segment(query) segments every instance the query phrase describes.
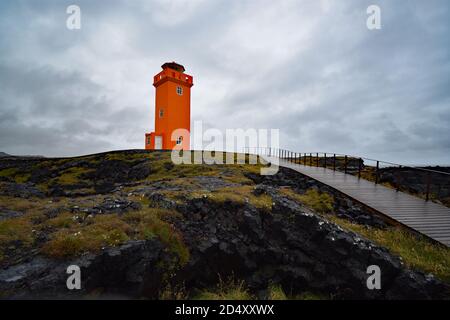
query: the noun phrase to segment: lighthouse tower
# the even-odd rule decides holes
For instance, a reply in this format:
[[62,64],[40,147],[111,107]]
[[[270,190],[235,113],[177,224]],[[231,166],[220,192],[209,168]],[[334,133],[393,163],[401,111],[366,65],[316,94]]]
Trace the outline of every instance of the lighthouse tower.
[[154,76],[154,80],[153,84],[156,88],[155,107],[155,127],[154,132],[146,133],[145,138],[145,149],[166,150],[171,150],[175,148],[182,150],[190,150],[190,89],[193,85],[193,77],[184,73],[185,69],[183,66],[175,62],[168,62],[161,66],[163,70]]

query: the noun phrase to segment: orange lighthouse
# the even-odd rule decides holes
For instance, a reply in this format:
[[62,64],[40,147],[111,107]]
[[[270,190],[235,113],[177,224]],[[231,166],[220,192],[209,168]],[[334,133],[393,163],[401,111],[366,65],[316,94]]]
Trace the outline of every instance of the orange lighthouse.
[[145,133],[145,149],[156,149],[171,150],[175,148],[185,150],[190,150],[190,89],[193,85],[193,77],[184,73],[185,69],[183,66],[175,62],[168,62],[161,66],[163,70],[155,76],[153,84],[156,88],[155,107],[155,131],[150,133]]

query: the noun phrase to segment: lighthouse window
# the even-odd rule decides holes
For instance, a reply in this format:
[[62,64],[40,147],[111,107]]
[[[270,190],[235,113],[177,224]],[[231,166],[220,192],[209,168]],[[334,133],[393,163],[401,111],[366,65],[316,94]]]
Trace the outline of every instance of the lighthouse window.
[[177,86],[176,90],[177,94],[181,96],[183,93],[183,88],[179,86]]
[[176,143],[178,145],[180,145],[182,143],[183,137],[181,136],[177,138]]
[[159,113],[159,117],[162,118],[164,114],[164,110],[162,109],[160,109]]

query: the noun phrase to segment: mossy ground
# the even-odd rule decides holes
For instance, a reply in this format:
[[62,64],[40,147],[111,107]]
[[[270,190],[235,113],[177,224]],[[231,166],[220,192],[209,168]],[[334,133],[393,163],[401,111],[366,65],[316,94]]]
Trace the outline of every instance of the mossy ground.
[[0,177],[5,177],[10,178],[17,183],[22,183],[27,182],[30,176],[30,173],[26,172],[22,172],[20,169],[16,168],[9,168],[1,170],[0,171]]
[[[219,177],[228,183],[243,184],[235,190],[225,188],[210,194],[216,201],[247,201],[241,195],[247,194],[249,199],[259,208],[269,208],[270,199],[254,197],[252,193],[252,181],[243,175],[248,172],[259,172],[261,165],[240,164],[230,165],[188,164],[173,165],[170,152],[140,152],[136,153],[115,152],[107,154],[63,159],[43,159],[21,168],[8,168],[0,170],[0,177],[6,177],[17,183],[26,183],[35,170],[45,170],[51,173],[46,180],[37,184],[38,188],[46,193],[51,185],[58,185],[63,189],[67,186],[76,189],[80,185],[78,191],[84,190],[95,182],[88,179],[88,174],[93,172],[100,163],[106,161],[118,161],[133,165],[146,160],[151,169],[151,174],[146,178],[132,182],[132,186],[123,185],[124,192],[130,192],[129,200],[141,202],[142,209],[121,214],[89,215],[82,212],[73,212],[73,208],[99,205],[106,197],[98,194],[74,197],[22,198],[0,195],[0,206],[23,214],[19,217],[0,221],[0,265],[6,263],[14,254],[27,248],[37,249],[42,254],[57,258],[65,258],[77,256],[87,252],[95,252],[107,247],[120,245],[130,240],[157,238],[161,240],[174,255],[178,257],[178,263],[185,264],[189,259],[189,250],[185,245],[181,235],[166,219],[180,214],[173,210],[161,209],[151,205],[149,198],[132,193],[137,188],[157,182],[163,182],[168,186],[183,187],[190,197],[208,192],[195,186],[193,181],[201,172],[202,176]],[[58,210],[56,217],[50,217],[46,214],[52,210]],[[46,233],[46,241],[37,240],[40,233]]]
[[[123,194],[131,193],[127,197],[131,200],[141,202],[142,209],[120,214],[113,213],[105,215],[91,216],[70,210],[75,206],[84,206],[88,203],[93,206],[101,202],[105,196],[97,194],[76,197],[22,198],[0,195],[0,207],[20,212],[22,216],[0,221],[0,265],[5,264],[16,252],[32,248],[46,255],[58,258],[76,256],[86,252],[101,250],[103,247],[116,246],[133,239],[145,239],[157,237],[177,256],[180,264],[186,263],[189,258],[189,251],[183,241],[182,235],[169,223],[167,217],[183,218],[174,210],[161,209],[151,205],[151,200],[133,191],[158,182],[168,187],[160,190],[164,195],[177,201],[184,201],[189,198],[204,197],[219,204],[228,201],[239,203],[248,203],[270,215],[272,200],[268,194],[256,196],[253,192],[255,183],[248,178],[248,173],[259,173],[262,165],[239,164],[231,165],[188,164],[182,165],[172,165],[169,152],[157,152],[129,154],[118,152],[104,155],[96,155],[70,159],[43,159],[24,169],[8,168],[0,170],[0,177],[10,178],[19,183],[27,182],[34,170],[46,168],[54,173],[50,180],[39,183],[42,190],[46,190],[50,182],[65,185],[75,185],[81,182],[88,185],[93,182],[84,177],[102,161],[109,160],[124,161],[131,164],[146,160],[151,168],[151,173],[148,177],[122,186]],[[310,190],[303,194],[299,194],[288,188],[280,188],[279,192],[308,207],[330,220],[371,240],[389,249],[392,253],[400,256],[407,265],[433,274],[446,281],[450,281],[450,249],[445,248],[397,227],[381,230],[350,223],[346,220],[336,218],[333,214],[333,196],[314,190]],[[195,179],[200,176],[214,177],[232,185],[209,190],[201,186]],[[210,297],[217,296],[248,297],[242,286],[237,286],[219,294],[216,289],[208,293]],[[274,289],[273,297],[282,298],[282,293]],[[47,215],[50,210],[59,210],[56,216]],[[44,240],[38,236],[43,233],[47,236]],[[63,164],[67,169],[58,170]],[[179,187],[175,191],[170,187]],[[79,166],[80,161],[85,163]]]
[[440,279],[450,283],[450,248],[434,243],[430,240],[422,236],[410,232],[399,227],[391,227],[384,230],[372,228],[352,223],[346,220],[333,216],[327,217],[332,221],[346,229],[359,234],[366,238],[371,240],[379,245],[387,248],[394,254],[400,256],[409,267],[433,274]]
[[284,188],[280,191],[292,199],[304,204],[318,213],[322,214],[324,218],[333,222],[346,229],[354,232],[388,249],[394,254],[401,257],[402,259],[409,267],[428,272],[433,274],[442,280],[450,283],[450,248],[437,244],[422,236],[413,233],[401,227],[393,226],[386,229],[380,229],[353,223],[349,221],[333,215],[333,207],[334,201],[332,195],[320,192],[314,189],[310,189],[304,194],[299,194],[289,188]]

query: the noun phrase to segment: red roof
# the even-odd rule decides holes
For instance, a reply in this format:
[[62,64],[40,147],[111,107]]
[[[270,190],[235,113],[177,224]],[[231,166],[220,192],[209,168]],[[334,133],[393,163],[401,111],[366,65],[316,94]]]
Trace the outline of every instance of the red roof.
[[183,73],[185,70],[184,66],[173,61],[171,62],[167,62],[165,63],[161,66],[163,70],[164,69],[169,68],[177,71]]

